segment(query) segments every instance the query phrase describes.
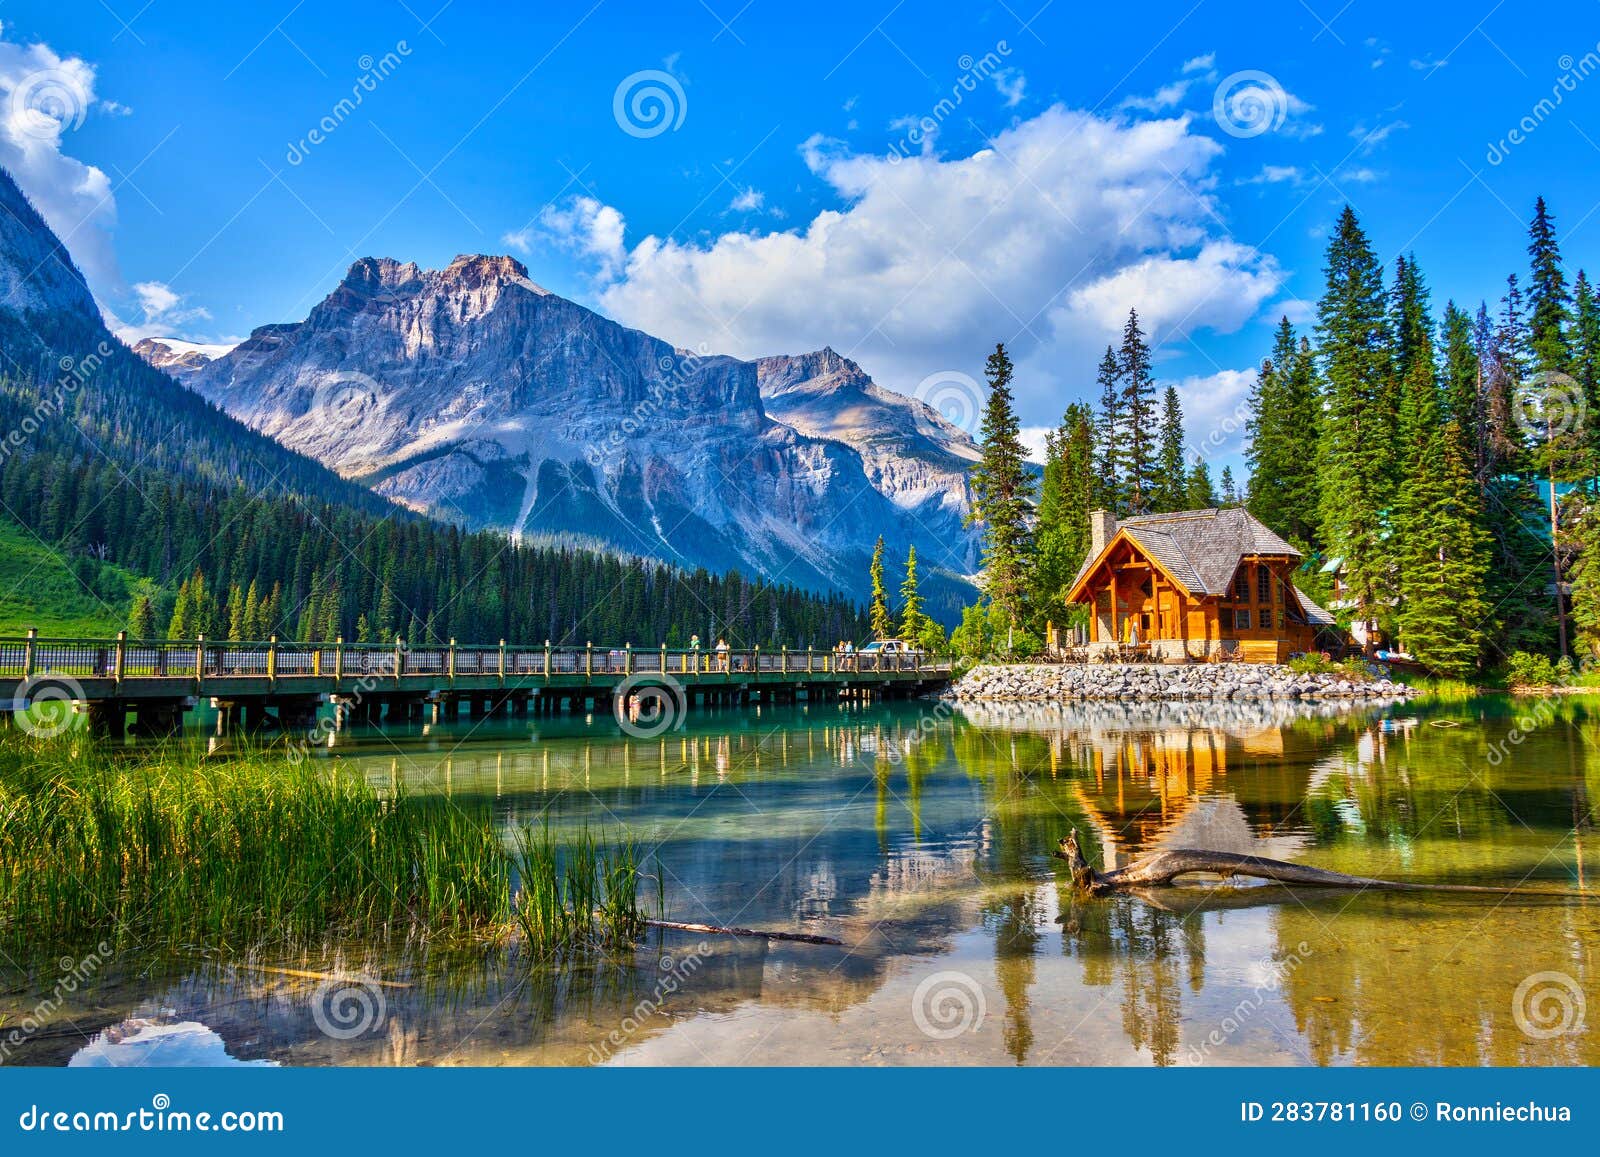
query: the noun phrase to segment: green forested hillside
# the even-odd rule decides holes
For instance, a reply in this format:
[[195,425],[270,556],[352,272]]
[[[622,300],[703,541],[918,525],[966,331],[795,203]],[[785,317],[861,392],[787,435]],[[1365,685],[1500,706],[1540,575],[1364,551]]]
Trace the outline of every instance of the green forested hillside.
[[142,588],[137,578],[120,568],[82,556],[76,566],[69,565],[59,554],[9,519],[0,518],[0,635],[21,635],[34,626],[44,635],[102,637],[124,627],[135,591]]

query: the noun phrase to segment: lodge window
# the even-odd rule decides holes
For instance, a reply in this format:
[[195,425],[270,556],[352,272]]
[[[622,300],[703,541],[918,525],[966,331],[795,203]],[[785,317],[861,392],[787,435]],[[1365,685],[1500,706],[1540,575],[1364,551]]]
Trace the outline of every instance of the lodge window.
[[1241,565],[1236,575],[1234,586],[1234,596],[1237,601],[1248,602],[1250,595],[1249,570],[1248,565]]
[[1223,606],[1218,608],[1218,619],[1220,629],[1225,632],[1231,632],[1234,628],[1234,612],[1231,607]]
[[1272,571],[1265,565],[1257,565],[1257,602],[1266,605],[1270,605],[1272,601]]
[[1234,613],[1234,626],[1236,630],[1243,631],[1251,629],[1251,613],[1249,609],[1243,608],[1237,608]]

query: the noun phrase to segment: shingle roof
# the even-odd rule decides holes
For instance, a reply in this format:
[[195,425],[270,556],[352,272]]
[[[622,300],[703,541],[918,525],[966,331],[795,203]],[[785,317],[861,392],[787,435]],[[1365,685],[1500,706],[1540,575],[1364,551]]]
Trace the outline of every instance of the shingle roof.
[[1314,626],[1325,627],[1335,627],[1337,623],[1333,615],[1315,602],[1302,590],[1296,586],[1294,590],[1303,608],[1307,622]]
[[[1194,595],[1203,596],[1224,593],[1242,558],[1248,555],[1272,555],[1299,558],[1301,553],[1242,508],[1197,510],[1130,517],[1119,521],[1117,529],[1123,532]],[[1074,588],[1098,561],[1098,557],[1087,559],[1072,583]]]

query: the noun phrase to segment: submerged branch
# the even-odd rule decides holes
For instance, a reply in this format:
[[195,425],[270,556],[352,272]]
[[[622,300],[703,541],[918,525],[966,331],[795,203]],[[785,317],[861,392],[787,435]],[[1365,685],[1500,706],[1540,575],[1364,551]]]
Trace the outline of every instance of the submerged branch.
[[1560,896],[1568,898],[1588,898],[1567,891],[1512,888],[1500,886],[1441,884],[1388,880],[1352,875],[1256,856],[1196,849],[1175,849],[1153,853],[1112,872],[1100,872],[1088,863],[1081,850],[1075,829],[1070,836],[1060,841],[1055,856],[1067,862],[1075,885],[1088,896],[1172,885],[1178,877],[1200,873],[1249,877],[1287,885],[1396,892],[1438,892],[1525,896]]
[[756,930],[738,927],[731,927],[654,919],[646,919],[645,924],[652,927],[679,931],[798,942],[821,945],[842,946],[843,942],[835,938],[811,934]]

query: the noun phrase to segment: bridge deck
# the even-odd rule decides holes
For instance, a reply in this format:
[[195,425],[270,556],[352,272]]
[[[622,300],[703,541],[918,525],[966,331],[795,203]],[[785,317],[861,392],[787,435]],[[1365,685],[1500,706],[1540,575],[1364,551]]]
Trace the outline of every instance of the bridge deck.
[[210,698],[227,701],[256,698],[452,693],[614,692],[652,683],[671,683],[686,689],[776,686],[856,687],[937,684],[950,678],[951,663],[919,653],[890,654],[754,648],[733,650],[506,645],[434,645],[264,642],[138,641],[126,639],[46,639],[31,633],[27,638],[0,638],[0,697],[25,703],[47,685],[55,697],[95,702]]

